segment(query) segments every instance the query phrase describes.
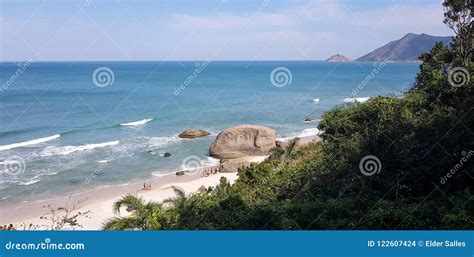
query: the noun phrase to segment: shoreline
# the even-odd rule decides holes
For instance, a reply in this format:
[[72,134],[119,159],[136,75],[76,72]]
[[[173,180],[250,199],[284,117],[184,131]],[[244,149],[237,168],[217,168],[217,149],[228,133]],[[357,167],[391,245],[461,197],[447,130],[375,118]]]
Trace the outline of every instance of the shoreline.
[[[147,201],[156,201],[161,202],[167,198],[171,198],[175,196],[172,186],[180,187],[188,195],[196,192],[202,187],[214,187],[219,184],[221,178],[225,177],[232,185],[239,176],[235,170],[228,172],[212,174],[204,171],[218,167],[222,165],[222,161],[218,166],[204,166],[196,170],[189,170],[182,175],[178,175],[174,172],[164,173],[158,176],[152,173],[151,177],[144,179],[134,179],[122,184],[110,185],[101,185],[94,188],[83,191],[79,189],[64,196],[56,197],[25,202],[7,204],[0,208],[0,225],[13,224],[18,230],[27,229],[30,223],[34,225],[34,230],[45,230],[50,229],[47,224],[51,224],[51,220],[47,219],[40,218],[51,211],[49,210],[64,207],[69,209],[73,208],[71,215],[78,213],[87,213],[87,215],[82,215],[77,217],[77,222],[83,227],[76,227],[75,230],[100,230],[103,222],[110,218],[118,216],[113,211],[113,204],[119,199],[127,194],[133,194],[142,198]],[[291,139],[298,139],[298,146],[304,145],[318,140],[319,131],[313,128],[307,129],[297,135],[285,138],[277,138],[277,143],[280,142],[279,148],[286,145]],[[240,163],[259,163],[265,160],[267,156],[249,156],[238,158]],[[145,190],[144,183],[151,184],[151,189]],[[65,212],[61,212],[57,215],[61,216]],[[63,230],[70,230],[66,226]],[[207,175],[203,176],[205,172]]]
[[[113,203],[125,195],[130,193],[142,197],[146,200],[161,201],[175,196],[172,186],[179,187],[184,190],[187,195],[197,192],[202,186],[206,187],[213,187],[219,184],[221,177],[225,177],[232,185],[238,177],[237,173],[222,173],[212,174],[208,176],[201,176],[199,172],[195,172],[180,176],[173,174],[168,174],[160,177],[156,177],[141,181],[137,181],[127,184],[103,186],[90,190],[56,198],[39,200],[26,203],[17,203],[5,206],[0,209],[1,225],[8,224],[12,224],[20,230],[23,229],[22,225],[34,224],[36,226],[40,226],[38,230],[44,229],[52,221],[39,218],[49,212],[49,207],[54,208],[77,205],[73,212],[75,213],[79,212],[83,213],[90,212],[87,216],[78,216],[78,223],[83,227],[76,227],[75,230],[100,230],[103,222],[107,219],[116,216],[113,211]],[[144,181],[152,184],[152,190],[143,190],[143,185]]]

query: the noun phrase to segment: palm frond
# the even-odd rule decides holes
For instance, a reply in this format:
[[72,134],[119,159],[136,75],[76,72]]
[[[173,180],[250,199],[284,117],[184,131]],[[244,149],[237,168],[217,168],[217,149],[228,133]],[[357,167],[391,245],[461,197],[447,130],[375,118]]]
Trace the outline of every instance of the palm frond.
[[186,195],[184,190],[181,188],[175,186],[171,186],[175,194],[175,197],[171,197],[164,200],[163,203],[176,203],[178,201],[186,199]]
[[298,138],[294,138],[290,140],[288,145],[285,150],[285,157],[291,157],[293,155],[294,151],[296,148],[296,144],[299,139]]
[[172,188],[174,191],[174,192],[177,196],[177,198],[182,198],[180,199],[186,198],[186,196],[185,192],[182,188],[174,186],[172,186]]
[[114,205],[113,209],[115,213],[120,213],[120,208],[124,206],[130,207],[134,210],[141,211],[144,209],[145,204],[144,200],[140,197],[135,196],[130,194],[128,194],[123,197],[114,203]]
[[138,228],[139,227],[136,219],[132,217],[114,217],[109,219],[102,225],[102,229],[105,230],[134,230]]

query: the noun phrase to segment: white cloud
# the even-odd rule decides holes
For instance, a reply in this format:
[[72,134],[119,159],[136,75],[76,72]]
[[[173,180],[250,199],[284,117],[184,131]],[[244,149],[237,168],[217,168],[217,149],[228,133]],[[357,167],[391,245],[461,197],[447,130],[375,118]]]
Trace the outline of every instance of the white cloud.
[[350,15],[353,20],[353,24],[357,26],[382,29],[404,29],[408,32],[412,32],[409,30],[418,30],[422,29],[435,30],[440,32],[449,31],[442,23],[443,15],[443,11],[441,4],[420,6],[416,5],[403,5],[397,4],[378,9],[373,9],[359,12],[355,12]]
[[[257,57],[261,59],[324,59],[335,53],[341,53],[353,58],[358,57],[389,41],[397,39],[408,32],[447,35],[450,31],[442,24],[443,12],[441,4],[423,5],[394,4],[380,8],[361,9],[338,1],[325,1],[293,2],[285,8],[272,6],[270,1],[268,6],[242,12],[202,12],[198,13],[191,11],[171,12],[141,17],[139,11],[130,16],[116,13],[107,18],[98,13],[91,17],[90,13],[78,12],[59,24],[58,17],[31,19],[23,26],[24,21],[10,16],[1,18],[2,37],[0,41],[2,49],[0,59],[25,59],[34,52],[38,52],[38,58],[48,60],[74,60],[78,57],[82,60],[118,60],[203,59],[216,52],[215,59],[253,59]],[[113,26],[108,25],[117,19]],[[102,33],[106,27],[108,32]]]
[[235,15],[227,13],[219,13],[208,16],[196,16],[185,14],[172,14],[170,18],[169,23],[173,28],[187,30],[193,30],[200,29],[198,30],[221,29],[233,29],[271,27],[290,27],[296,25],[297,20],[290,17],[283,13],[253,13],[246,15]]

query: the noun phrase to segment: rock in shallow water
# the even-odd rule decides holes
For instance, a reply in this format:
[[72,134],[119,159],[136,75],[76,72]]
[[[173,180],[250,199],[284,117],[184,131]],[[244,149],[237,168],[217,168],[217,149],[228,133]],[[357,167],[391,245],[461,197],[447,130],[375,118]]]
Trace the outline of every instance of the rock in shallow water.
[[202,137],[210,135],[210,133],[204,130],[200,129],[198,130],[186,130],[179,134],[178,137],[183,138],[193,138]]
[[264,126],[254,125],[241,125],[226,129],[219,133],[216,139],[212,144],[210,150],[210,155],[217,158],[224,159],[233,159],[248,156],[261,156],[268,155],[271,149],[275,147],[276,132],[272,129]]

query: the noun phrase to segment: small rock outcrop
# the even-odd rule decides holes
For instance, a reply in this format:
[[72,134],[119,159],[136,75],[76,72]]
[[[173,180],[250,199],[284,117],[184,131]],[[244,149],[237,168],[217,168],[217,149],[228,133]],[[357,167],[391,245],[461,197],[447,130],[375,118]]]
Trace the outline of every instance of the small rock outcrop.
[[193,138],[202,137],[210,135],[210,133],[204,130],[200,129],[198,130],[186,130],[179,134],[178,137],[183,138]]
[[264,126],[254,125],[241,125],[226,129],[219,133],[216,139],[212,144],[210,148],[210,155],[217,158],[224,159],[233,159],[248,156],[261,156],[268,155],[271,149],[275,147],[276,132],[272,129]]
[[309,143],[321,141],[321,139],[319,136],[315,135],[312,136],[296,137],[292,139],[286,140],[280,140],[276,141],[276,146],[283,149],[289,146],[292,141],[296,142],[295,143],[294,147],[296,148],[294,149],[299,149],[304,146],[308,145]]
[[338,54],[334,55],[330,57],[325,61],[329,62],[348,62],[352,61],[348,58],[342,55]]
[[167,152],[165,152],[163,156],[164,157],[171,157],[171,153]]

